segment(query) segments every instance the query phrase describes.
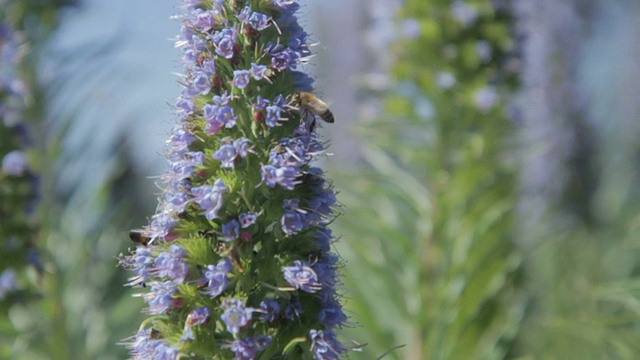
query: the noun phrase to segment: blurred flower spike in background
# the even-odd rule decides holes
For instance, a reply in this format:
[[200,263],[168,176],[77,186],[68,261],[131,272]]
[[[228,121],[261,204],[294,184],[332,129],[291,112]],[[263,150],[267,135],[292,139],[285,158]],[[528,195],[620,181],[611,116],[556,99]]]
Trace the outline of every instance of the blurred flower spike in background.
[[295,1],[214,1],[182,1],[182,31],[177,42],[185,69],[181,81],[184,87],[175,105],[179,121],[167,142],[168,170],[161,177],[162,194],[156,213],[141,233],[149,242],[120,257],[121,265],[135,273],[128,285],[147,288],[141,295],[147,304],[146,312],[151,316],[136,335],[124,341],[133,358],[175,359],[178,355],[232,359],[270,358],[284,356],[292,358],[337,359],[345,350],[334,331],[348,321],[340,303],[339,258],[331,252],[332,235],[327,226],[335,217],[333,209],[337,204],[331,184],[325,180],[322,170],[311,165],[312,160],[324,155],[324,146],[315,133],[315,119],[291,100],[295,92],[307,89],[312,80],[295,69],[310,58],[306,32],[298,25],[296,14],[299,6]]
[[29,126],[27,119],[28,108],[32,102],[29,88],[26,84],[24,70],[22,66],[25,58],[28,54],[29,46],[26,36],[15,28],[16,19],[8,18],[6,4],[0,10],[0,159],[1,163],[0,174],[0,300],[7,300],[2,304],[9,306],[13,303],[24,302],[28,297],[40,295],[35,283],[41,269],[39,253],[35,248],[36,221],[34,212],[39,190],[39,180],[31,164]]

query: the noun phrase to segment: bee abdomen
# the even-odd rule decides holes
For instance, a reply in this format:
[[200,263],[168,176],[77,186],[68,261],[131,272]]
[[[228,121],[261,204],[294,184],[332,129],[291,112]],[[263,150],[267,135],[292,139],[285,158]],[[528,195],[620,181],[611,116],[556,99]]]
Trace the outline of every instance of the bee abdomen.
[[329,123],[333,123],[335,119],[334,120],[334,116],[331,111],[327,109],[327,110],[320,114],[318,114],[325,122]]

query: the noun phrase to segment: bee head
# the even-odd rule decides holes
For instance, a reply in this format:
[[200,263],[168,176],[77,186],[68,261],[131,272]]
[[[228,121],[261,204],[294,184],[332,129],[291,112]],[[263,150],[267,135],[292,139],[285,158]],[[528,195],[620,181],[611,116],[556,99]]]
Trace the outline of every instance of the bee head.
[[290,103],[292,104],[296,104],[296,105],[300,103],[301,97],[300,91],[296,91],[291,95],[291,99]]

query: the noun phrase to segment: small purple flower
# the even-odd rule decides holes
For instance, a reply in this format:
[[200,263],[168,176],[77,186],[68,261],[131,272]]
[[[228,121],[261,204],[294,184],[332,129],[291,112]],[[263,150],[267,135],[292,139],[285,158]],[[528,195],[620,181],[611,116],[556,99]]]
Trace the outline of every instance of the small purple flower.
[[165,193],[164,200],[163,204],[167,211],[177,214],[184,212],[186,207],[190,201],[188,195],[182,192],[176,193]]
[[145,230],[145,235],[151,238],[152,240],[157,239],[161,239],[167,236],[172,228],[177,224],[177,221],[170,212],[163,211],[153,215],[151,223]]
[[228,223],[222,225],[222,233],[221,240],[226,241],[232,241],[238,239],[238,238],[240,234],[239,233],[240,225],[236,219],[232,220]]
[[249,6],[245,6],[238,15],[235,16],[242,22],[242,23],[247,24],[251,15],[252,11],[250,7]]
[[140,284],[144,284],[147,279],[151,276],[151,270],[153,266],[155,258],[148,248],[139,246],[133,255],[120,258],[120,265],[134,272],[136,276],[129,278],[128,286],[135,286]]
[[216,52],[218,55],[223,57],[229,59],[233,57],[233,49],[235,44],[234,43],[230,38],[225,37],[221,39],[221,40],[216,47]]
[[294,53],[294,52],[287,48],[284,50],[274,54],[271,60],[271,65],[278,70],[282,71],[294,65],[297,58]]
[[196,16],[193,25],[196,29],[202,32],[206,32],[213,28],[216,24],[213,12],[203,10],[199,8],[196,11]]
[[273,106],[267,106],[266,109],[267,112],[266,115],[265,123],[270,127],[274,127],[279,125],[278,122],[284,120],[281,116],[282,108],[276,105],[271,105]]
[[281,217],[281,227],[284,233],[288,235],[292,235],[297,233],[304,229],[305,225],[305,220],[304,215],[297,211],[288,211]]
[[3,271],[0,275],[0,300],[4,299],[7,294],[12,292],[17,289],[17,279],[16,274],[14,270],[10,268]]
[[181,246],[173,244],[170,248],[170,252],[162,251],[155,260],[154,274],[158,277],[167,277],[174,280],[178,284],[182,284],[188,272],[188,267],[184,259],[186,256],[185,250]]
[[225,124],[218,118],[218,114],[221,107],[217,105],[207,104],[203,108],[203,113],[204,117],[207,121],[207,124],[205,128],[205,132],[209,135],[212,135],[220,131]]
[[261,311],[260,319],[261,321],[270,322],[274,320],[279,315],[281,311],[281,306],[276,300],[270,299],[260,303],[260,313]]
[[2,162],[2,171],[11,176],[22,176],[27,171],[28,167],[28,161],[26,156],[23,151],[17,150],[12,150],[3,157]]
[[174,348],[163,342],[160,346],[157,347],[154,356],[153,354],[153,359],[156,360],[174,360],[178,359],[179,352],[178,349]]
[[225,324],[229,332],[235,335],[240,331],[240,328],[248,324],[255,309],[247,307],[246,308],[242,300],[237,299],[225,299],[221,307],[225,310],[221,317],[222,320]]
[[183,96],[178,99],[176,103],[177,113],[180,118],[183,118],[187,116],[194,111],[195,103],[190,99]]
[[299,289],[309,293],[314,293],[321,289],[322,285],[318,281],[318,277],[314,270],[309,266],[308,262],[304,261],[296,260],[293,266],[283,267],[283,274],[286,281],[296,289]]
[[231,128],[235,126],[236,124],[236,117],[234,113],[234,109],[230,106],[226,105],[221,107],[220,107],[218,111],[216,116],[216,120],[220,123],[225,124],[223,125],[227,128]]
[[261,111],[265,110],[268,105],[269,107],[270,101],[267,99],[260,97],[262,96],[257,96],[255,104],[253,104],[253,106],[256,111]]
[[212,76],[216,74],[215,60],[204,60],[202,64],[202,71],[206,74],[210,76]]
[[251,75],[249,70],[234,70],[233,75],[234,73],[234,77],[232,81],[232,82],[235,87],[239,89],[243,89],[249,84],[250,80],[250,75]]
[[219,210],[221,209],[223,202],[223,196],[226,191],[226,186],[221,179],[217,179],[213,186],[208,185],[204,185],[192,188],[191,193],[193,196],[193,201],[197,203],[200,206],[208,220],[212,220],[217,218]]
[[209,93],[211,89],[211,82],[208,74],[201,71],[196,73],[191,83],[192,88],[198,91],[199,95],[205,95]]
[[280,94],[274,97],[273,104],[280,107],[280,108],[284,108],[286,106],[287,102],[284,96]]
[[232,342],[231,344],[221,346],[224,348],[228,348],[234,352],[235,356],[235,360],[252,360],[256,357],[256,352],[264,350],[271,342],[271,336],[261,335],[254,339],[250,337],[243,339],[239,339]]
[[243,229],[247,228],[253,224],[254,224],[256,220],[259,215],[258,213],[249,214],[241,213],[239,217],[240,224]]
[[208,265],[205,271],[204,276],[204,281],[207,289],[203,292],[213,298],[221,294],[228,286],[228,282],[227,275],[230,270],[231,272],[232,266],[230,260],[226,259],[221,259],[217,265]]
[[162,340],[153,338],[152,331],[151,329],[144,329],[139,331],[132,337],[126,340],[132,340],[125,344],[127,348],[131,352],[134,360],[151,359],[174,360],[177,358],[178,353],[177,349],[172,348]]
[[217,160],[222,162],[221,167],[226,168],[234,168],[234,162],[238,155],[235,147],[231,144],[224,144],[211,156]]
[[288,190],[293,190],[298,183],[300,182],[296,180],[297,174],[296,168],[290,167],[277,167],[270,165],[263,165],[261,168],[262,182],[266,184],[267,186],[272,188],[279,184],[284,188]]
[[270,24],[269,22],[270,18],[264,14],[256,12],[253,12],[250,17],[249,20],[249,24],[255,29],[259,31],[261,31],[267,28]]
[[219,108],[219,106],[211,104],[206,104],[203,108],[203,114],[204,118],[208,121],[215,119]]
[[188,316],[185,322],[185,326],[182,335],[178,342],[191,341],[195,340],[195,337],[193,333],[192,327],[203,323],[207,320],[210,315],[210,309],[207,307],[198,307],[191,312]]
[[188,150],[188,146],[192,143],[195,138],[192,134],[188,132],[181,126],[175,126],[172,130],[170,139],[166,143],[171,149],[171,153],[175,153],[177,154],[185,152]]
[[212,102],[216,105],[221,106],[228,105],[232,99],[232,96],[226,92],[225,92],[221,95],[214,95],[212,98]]
[[205,127],[205,132],[209,135],[213,135],[219,132],[224,126],[224,124],[219,122],[217,118],[215,118],[208,121]]
[[249,142],[250,141],[246,138],[241,138],[234,141],[233,145],[238,155],[242,158],[246,157],[248,154],[253,149],[248,146]]
[[254,63],[252,63],[250,73],[251,71],[251,75],[255,80],[259,80],[266,76],[265,75],[267,69],[267,65],[261,65]]
[[312,330],[308,333],[312,343],[311,350],[316,360],[338,360],[342,351],[342,346],[337,340],[334,333],[332,331],[324,332],[321,330]]
[[233,341],[230,345],[226,345],[223,347],[227,347],[234,352],[235,356],[234,360],[252,360],[255,358],[257,350],[253,343],[251,341],[249,337],[248,339],[242,340],[241,339]]
[[235,43],[237,39],[237,30],[229,28],[226,28],[219,31],[216,31],[212,37],[213,42],[215,47],[216,54],[225,58],[230,59],[233,57],[233,50]]
[[146,310],[147,313],[155,315],[164,313],[172,307],[171,297],[177,292],[177,287],[175,283],[171,281],[157,282],[158,281],[149,283],[151,287],[150,292],[143,294],[143,299],[147,302],[149,306]]
[[188,317],[187,320],[187,324],[194,326],[204,323],[206,321],[210,314],[210,309],[207,307],[199,307],[195,309],[194,309]]

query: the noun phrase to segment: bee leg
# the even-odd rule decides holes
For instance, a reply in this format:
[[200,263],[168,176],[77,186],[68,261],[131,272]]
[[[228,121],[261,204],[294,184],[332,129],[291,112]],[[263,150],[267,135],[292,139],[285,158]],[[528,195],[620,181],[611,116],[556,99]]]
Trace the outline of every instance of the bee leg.
[[[309,111],[305,109],[303,109],[300,113],[301,122],[302,120],[306,126],[307,131],[312,132],[314,132],[316,128],[316,117]],[[310,116],[311,118],[308,117]]]

